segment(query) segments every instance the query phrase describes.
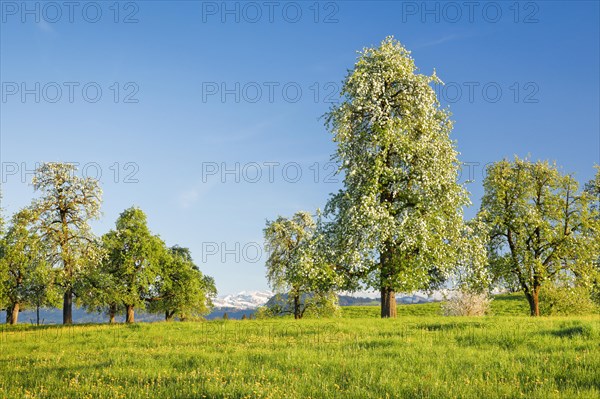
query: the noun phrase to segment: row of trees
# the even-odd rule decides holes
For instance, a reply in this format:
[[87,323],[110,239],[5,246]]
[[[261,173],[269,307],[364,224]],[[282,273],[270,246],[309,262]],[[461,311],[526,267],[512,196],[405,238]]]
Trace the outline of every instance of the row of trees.
[[209,312],[216,290],[213,278],[204,275],[194,263],[189,249],[175,246],[169,248],[159,236],[152,234],[147,225],[146,214],[134,206],[121,213],[113,230],[98,238],[91,232],[90,221],[99,218],[102,193],[97,180],[77,176],[74,164],[46,163],[37,168],[33,181],[33,187],[40,195],[30,206],[16,213],[6,228],[0,220],[0,305],[7,311],[7,324],[17,324],[19,312],[26,307],[36,307],[38,315],[41,306],[59,306],[62,297],[63,324],[73,323],[72,310],[74,301],[89,310],[105,312],[112,324],[120,311],[125,310],[127,323],[134,323],[135,309],[144,308],[153,313],[164,313],[166,321],[176,317],[182,319],[199,316]]
[[[442,83],[436,76],[420,75],[409,52],[392,38],[385,39],[379,47],[364,49],[343,83],[340,102],[325,115],[326,124],[338,146],[334,156],[345,187],[331,195],[322,215],[299,212],[289,219],[281,217],[268,222],[264,231],[268,255],[266,276],[275,291],[286,295],[275,313],[292,313],[296,319],[315,309],[334,308],[336,290],[378,289],[381,294],[381,317],[396,317],[396,293],[438,288],[452,280],[468,290],[482,292],[497,286],[523,290],[533,315],[539,315],[539,292],[544,285],[559,284],[599,291],[600,223],[600,173],[582,189],[572,175],[563,174],[553,163],[519,159],[499,161],[488,168],[480,210],[475,218],[466,222],[462,211],[470,204],[468,190],[458,182],[460,167],[455,142],[451,140],[452,122],[448,110],[442,108],[431,85]],[[125,309],[127,322],[133,322],[135,309],[145,307],[154,312],[164,312],[166,319],[191,317],[207,312],[215,292],[214,281],[198,271],[187,248],[169,247],[148,229],[143,211],[132,207],[121,214],[114,229],[100,238],[94,236],[88,224],[100,215],[101,191],[96,180],[76,177],[74,165],[49,163],[38,168],[32,184],[41,197],[13,217],[7,229],[2,226],[0,246],[0,303],[7,311],[7,322],[16,323],[21,307],[55,305],[62,296],[64,324],[72,323],[73,300],[89,309],[105,311],[112,322],[120,309]]]
[[499,161],[488,168],[480,211],[474,219],[465,222],[462,210],[471,203],[465,186],[458,183],[460,164],[455,142],[450,139],[452,124],[448,110],[442,108],[430,84],[442,84],[438,77],[419,74],[410,53],[392,38],[386,38],[379,47],[364,49],[345,79],[341,94],[342,101],[325,115],[326,124],[338,146],[334,157],[344,178],[344,188],[330,197],[323,215],[317,214],[316,222],[308,212],[298,212],[290,219],[281,217],[268,222],[264,232],[268,250],[267,277],[275,291],[287,293],[288,305],[297,319],[303,316],[301,298],[320,298],[336,290],[378,289],[381,294],[381,317],[396,317],[396,293],[438,288],[449,281],[459,284],[463,289],[481,292],[500,286],[522,289],[530,305],[531,315],[539,315],[539,293],[542,285],[557,283],[590,287],[598,286],[600,247],[599,173],[582,191],[573,176],[562,174],[555,164],[518,159]]

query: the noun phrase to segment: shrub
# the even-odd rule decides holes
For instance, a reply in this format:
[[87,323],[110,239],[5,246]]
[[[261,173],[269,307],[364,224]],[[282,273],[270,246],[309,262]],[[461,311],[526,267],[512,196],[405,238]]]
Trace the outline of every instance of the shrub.
[[255,316],[256,320],[262,320],[275,317],[277,316],[277,312],[273,310],[274,309],[267,306],[261,306],[256,309]]
[[[333,292],[324,292],[320,293],[309,293],[303,294],[300,300],[300,304],[301,318],[320,318],[341,317],[341,309],[338,302],[338,296]],[[258,308],[256,314],[257,318],[262,319],[277,317],[292,317],[294,313],[292,297],[287,294],[277,294],[268,301],[265,305]]]
[[592,299],[591,293],[589,289],[585,287],[579,286],[562,285],[549,283],[541,287],[540,294],[540,313],[543,315],[581,315],[590,314],[598,312],[598,308]]
[[474,293],[463,291],[458,291],[456,294],[449,298],[446,302],[442,304],[442,313],[446,316],[483,316],[489,312],[492,299],[485,293]]

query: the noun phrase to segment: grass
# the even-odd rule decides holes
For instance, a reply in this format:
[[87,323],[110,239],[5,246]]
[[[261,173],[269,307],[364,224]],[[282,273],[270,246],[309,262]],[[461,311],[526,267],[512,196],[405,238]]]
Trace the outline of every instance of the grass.
[[[397,316],[435,316],[441,314],[441,302],[431,302],[433,303],[413,304],[397,304]],[[380,318],[380,306],[349,306],[347,307],[342,307],[342,317],[347,318]]]
[[[529,306],[523,294],[517,293],[513,294],[506,294],[496,295],[491,303],[491,315],[498,316],[525,316],[529,315]],[[397,316],[437,316],[441,315],[441,302],[431,302],[433,303],[413,304],[397,304]],[[380,308],[377,306],[350,306],[348,307],[342,307],[342,313],[344,318],[380,318]]]
[[529,316],[530,312],[529,305],[523,293],[515,293],[513,294],[508,294],[496,295],[491,303],[491,314],[498,316]]
[[0,332],[0,398],[353,398],[600,398],[600,318],[596,316],[537,318],[510,315],[519,312],[520,302],[509,297],[496,301],[496,312],[507,314],[478,318],[455,318],[438,316],[439,304],[400,305],[397,320],[377,319],[378,307],[357,307],[345,309],[340,319],[215,321],[200,323],[148,323],[132,325],[85,325],[69,327],[47,326],[38,328],[31,326],[4,327]]

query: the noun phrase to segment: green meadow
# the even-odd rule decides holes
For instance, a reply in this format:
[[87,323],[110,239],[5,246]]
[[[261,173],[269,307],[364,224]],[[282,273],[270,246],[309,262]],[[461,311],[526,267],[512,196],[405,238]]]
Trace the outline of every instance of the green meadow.
[[571,317],[528,317],[525,300],[516,296],[502,296],[493,301],[494,315],[483,317],[444,317],[439,315],[440,304],[399,305],[398,319],[378,319],[378,307],[345,307],[341,319],[290,319],[198,322],[144,323],[129,325],[21,326],[11,327],[3,326],[0,335],[0,397],[7,398],[517,398],[600,398],[600,319],[598,315]]

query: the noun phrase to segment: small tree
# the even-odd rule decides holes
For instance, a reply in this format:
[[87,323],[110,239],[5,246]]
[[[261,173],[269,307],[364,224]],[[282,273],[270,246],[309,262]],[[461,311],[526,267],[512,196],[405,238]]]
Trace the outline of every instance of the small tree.
[[39,262],[33,262],[25,287],[25,295],[29,304],[36,309],[36,324],[40,326],[40,309],[45,308],[60,307],[61,293],[59,287],[56,286],[56,270],[52,269],[44,259]]
[[600,210],[600,165],[595,166],[596,172],[595,178],[590,181],[586,184],[585,190],[592,196],[593,200],[591,204],[591,207],[596,210]]
[[[166,248],[160,237],[152,235],[147,225],[146,216],[142,210],[134,206],[122,212],[116,222],[116,229],[107,233],[103,240],[107,256],[106,264],[107,272],[113,276],[113,280],[109,284],[116,284],[114,291],[118,294],[115,299],[121,301],[126,309],[126,323],[133,323],[135,319],[135,307],[145,307],[146,299],[150,297],[152,286],[157,280],[160,270],[160,265],[166,255]],[[116,302],[108,305],[116,305]]]
[[453,283],[456,289],[459,293],[479,295],[487,295],[491,291],[493,282],[493,276],[490,272],[488,262],[486,245],[489,241],[489,227],[482,221],[480,217],[476,217],[466,223],[464,234],[465,243],[462,248],[462,252],[455,267],[449,270],[449,277],[447,283]]
[[330,297],[334,285],[335,275],[334,270],[318,255],[318,238],[316,234],[316,224],[309,212],[298,212],[290,219],[279,217],[273,221],[267,221],[264,234],[268,256],[266,264],[268,281],[273,290],[280,294],[285,294],[285,305],[280,307],[282,312],[290,309],[296,319],[301,319],[308,308],[322,305],[323,300]]
[[[331,317],[336,317],[341,315],[341,311],[337,294],[332,291],[325,291],[321,292],[314,292],[303,294],[298,302],[299,309],[294,308],[296,302],[290,299],[289,294],[278,294],[273,297],[264,305],[258,308],[261,318],[282,317],[280,316],[292,315],[296,318],[301,318],[308,317],[312,318]],[[299,311],[299,317],[295,317],[298,311]]]
[[596,238],[595,241],[597,245],[594,251],[596,252],[595,261],[595,277],[591,283],[591,294],[594,301],[600,306],[600,166],[597,165],[595,178],[590,181],[586,184],[585,190],[592,198],[590,205],[590,212],[595,215],[597,223],[595,225],[593,233]]
[[[0,281],[5,281],[8,275],[8,271],[6,263],[4,260],[6,254],[5,231],[5,224],[4,219],[3,210],[0,206]],[[0,308],[2,308],[3,304],[6,303],[6,294],[4,284],[0,284]],[[2,196],[0,191],[0,204]]]
[[[27,305],[42,306],[49,302],[53,279],[49,266],[45,258],[45,249],[39,236],[32,227],[34,217],[30,209],[24,209],[15,214],[3,239],[3,255],[0,260],[4,274],[1,282],[7,316],[7,324],[17,324],[19,312]],[[41,286],[47,283],[47,287]]]
[[169,249],[168,254],[163,260],[160,272],[156,282],[153,286],[152,294],[148,299],[150,312],[164,312],[166,321],[171,321],[176,315],[182,320],[191,317],[198,317],[209,313],[212,307],[212,299],[218,294],[213,279],[209,276],[205,276],[194,263],[189,249],[176,246]]
[[482,202],[480,216],[489,226],[491,239],[490,264],[494,275],[516,278],[529,303],[531,316],[539,316],[539,293],[544,284],[559,277],[559,273],[570,273],[586,279],[595,273],[593,263],[597,255],[594,248],[598,245],[594,230],[597,223],[597,213],[590,211],[590,197],[587,193],[578,191],[578,184],[572,176],[561,174],[555,166],[547,162],[531,162],[517,158],[512,162],[505,160],[495,163],[488,168],[484,184],[485,193]]
[[97,180],[75,176],[76,168],[73,164],[59,163],[44,163],[36,171],[33,181],[33,186],[36,191],[41,193],[41,197],[33,202],[32,208],[36,217],[37,228],[48,250],[48,262],[58,268],[57,284],[63,289],[63,324],[72,324],[72,312],[73,298],[76,293],[74,288],[76,283],[88,267],[98,263],[100,259],[99,244],[90,229],[89,222],[99,217],[102,193]]
[[[116,316],[119,310],[123,308],[123,302],[125,287],[121,282],[117,274],[118,270],[115,264],[107,254],[99,264],[92,268],[89,268],[83,277],[79,281],[78,292],[81,305],[89,311],[107,314],[109,319],[109,323],[112,324],[116,322]],[[103,249],[108,252],[111,235],[106,234],[102,237]]]

